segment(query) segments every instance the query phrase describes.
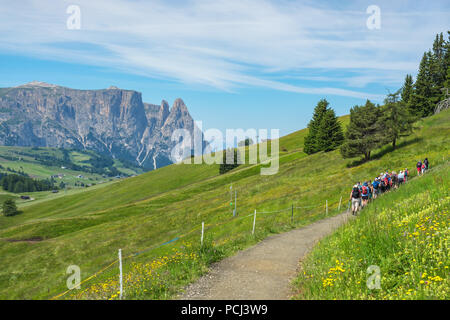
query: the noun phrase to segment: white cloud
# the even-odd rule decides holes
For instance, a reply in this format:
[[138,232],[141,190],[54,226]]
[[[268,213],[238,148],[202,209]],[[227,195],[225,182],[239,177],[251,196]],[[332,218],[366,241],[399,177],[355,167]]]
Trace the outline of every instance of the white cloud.
[[[380,0],[382,23],[382,30],[371,31],[366,28],[366,4],[359,1],[348,2],[343,9],[328,9],[337,3],[327,5],[306,1],[232,0],[151,1],[97,0],[60,1],[28,0],[2,6],[0,10],[0,50],[60,60],[112,67],[147,76],[173,79],[187,83],[196,83],[227,90],[242,86],[258,86],[292,92],[330,94],[354,97],[369,97],[368,93],[358,91],[369,83],[388,84],[400,84],[406,73],[415,73],[422,52],[430,46],[435,33],[447,30],[449,7],[445,1],[433,2],[434,8],[428,8],[430,14],[408,1],[394,3]],[[66,7],[75,3],[81,7],[81,30],[66,30]],[[291,75],[327,82],[324,88],[302,87],[273,79]],[[346,89],[328,87],[330,83],[344,83]],[[351,72],[342,79],[335,74],[343,71]],[[311,77],[311,70],[320,70],[317,75]]]

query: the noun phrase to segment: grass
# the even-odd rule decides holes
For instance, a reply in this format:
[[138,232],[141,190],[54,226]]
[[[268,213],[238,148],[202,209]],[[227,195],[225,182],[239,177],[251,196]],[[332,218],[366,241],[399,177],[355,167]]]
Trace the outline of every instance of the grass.
[[[293,284],[299,291],[295,298],[302,299],[450,299],[449,276],[450,258],[448,254],[450,233],[449,216],[450,203],[449,188],[450,171],[448,162],[436,167],[424,176],[414,179],[398,190],[385,195],[373,202],[370,206],[363,210],[359,218],[342,227],[332,235],[321,241],[303,264],[303,271]],[[379,267],[380,277],[380,286],[376,289],[373,274],[374,269]]]
[[[24,206],[22,214],[12,218],[0,217],[0,238],[25,240],[39,236],[43,241],[33,243],[0,241],[0,254],[3,264],[0,274],[0,298],[47,299],[67,290],[67,266],[75,264],[81,268],[81,277],[84,281],[101,269],[111,265],[108,269],[82,284],[81,292],[70,293],[62,298],[111,298],[116,292],[117,264],[112,264],[117,258],[117,249],[122,248],[125,257],[124,270],[129,280],[126,285],[126,298],[141,299],[168,299],[185,285],[206,271],[210,262],[233,254],[237,251],[254,244],[273,233],[281,232],[310,223],[325,216],[325,201],[329,200],[329,214],[336,214],[340,197],[346,200],[352,182],[376,176],[382,170],[408,167],[412,172],[417,159],[429,158],[432,166],[444,163],[448,157],[450,131],[448,124],[450,113],[446,111],[436,116],[422,120],[418,125],[419,129],[414,135],[402,140],[407,141],[397,150],[382,154],[374,160],[355,167],[347,168],[348,162],[356,159],[344,160],[337,151],[306,156],[301,150],[306,130],[302,130],[280,139],[280,171],[274,176],[260,176],[260,165],[244,165],[224,175],[218,176],[218,165],[172,165],[136,177],[124,179],[106,186]],[[151,271],[153,263],[164,258],[171,261],[157,271],[161,287],[154,287],[154,279],[145,280],[138,274]],[[287,210],[277,214],[257,214],[255,237],[251,235],[253,211],[272,211],[288,208],[292,205],[300,207],[313,205],[314,208],[294,209],[294,219],[291,223],[291,211]],[[212,249],[202,253],[198,246],[202,221],[206,224],[206,235]],[[233,220],[230,202],[230,183],[238,193],[238,218]],[[183,263],[175,262],[177,253],[182,256]],[[198,261],[190,261],[190,254],[196,254]],[[163,246],[158,246],[177,237],[181,238]]]

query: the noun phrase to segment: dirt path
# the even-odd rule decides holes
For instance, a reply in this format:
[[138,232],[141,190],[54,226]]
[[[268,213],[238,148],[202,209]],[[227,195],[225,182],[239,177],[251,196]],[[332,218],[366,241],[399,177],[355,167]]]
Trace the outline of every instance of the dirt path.
[[317,241],[331,232],[350,218],[352,214],[342,213],[342,214],[318,221],[310,225],[281,234],[271,236],[254,246],[242,251],[211,266],[210,272],[202,277],[196,282],[188,286],[183,294],[177,298],[189,300],[203,299],[207,300],[212,299],[221,300],[226,299],[273,300],[288,299],[291,293],[290,282],[297,273],[299,262]]

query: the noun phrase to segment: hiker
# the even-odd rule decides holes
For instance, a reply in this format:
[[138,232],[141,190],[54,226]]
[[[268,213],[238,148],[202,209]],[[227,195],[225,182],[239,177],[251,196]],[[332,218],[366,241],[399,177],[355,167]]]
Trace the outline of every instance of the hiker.
[[354,215],[356,216],[358,210],[359,210],[361,203],[361,193],[358,185],[356,184],[355,184],[352,189],[350,196],[350,200],[352,205],[352,215]]
[[372,181],[369,181],[368,185],[369,189],[369,202],[371,202],[373,197],[373,186]]
[[366,183],[365,181],[362,187],[361,197],[362,201],[362,206],[360,207],[364,208],[368,203],[369,195],[369,189],[367,181]]
[[404,180],[404,178],[405,176],[403,171],[400,171],[398,175],[398,184],[399,186],[403,184]]
[[397,174],[394,170],[391,175],[392,179],[392,185],[395,190],[398,186]]
[[422,176],[425,172],[425,165],[426,164],[422,163],[421,170],[421,171]]
[[376,199],[378,195],[380,186],[379,179],[377,178],[376,177],[373,183],[372,182],[373,194],[373,199]]
[[390,189],[390,178],[388,174],[386,173],[384,177],[384,182],[383,180],[384,184],[385,188],[384,187],[384,192],[388,192]]
[[417,167],[418,176],[422,175],[421,174],[422,162],[420,160],[417,162],[416,169]]
[[427,170],[428,172],[429,166],[429,162],[427,158],[425,158],[424,163],[426,172]]
[[404,181],[406,184],[408,177],[408,170],[409,169],[405,168],[404,173]]

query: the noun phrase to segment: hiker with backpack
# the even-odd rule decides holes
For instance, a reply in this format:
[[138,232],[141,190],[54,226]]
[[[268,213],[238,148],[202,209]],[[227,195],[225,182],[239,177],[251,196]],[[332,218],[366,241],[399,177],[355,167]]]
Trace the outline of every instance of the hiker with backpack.
[[363,208],[368,204],[369,194],[369,187],[367,182],[364,182],[364,183],[361,189],[361,194],[362,204],[361,208]]
[[352,215],[354,215],[356,216],[361,204],[361,192],[358,185],[356,184],[355,184],[352,189],[351,193],[350,194],[350,198],[352,209]]
[[406,183],[408,179],[408,170],[409,169],[405,168],[404,173],[404,182]]
[[403,184],[405,175],[403,171],[400,171],[398,175],[398,186],[399,186]]
[[425,171],[428,171],[429,167],[429,162],[427,158],[425,158],[424,163],[425,167]]
[[375,178],[374,182],[372,183],[373,193],[373,199],[376,199],[378,195],[380,188],[379,178]]
[[420,160],[417,162],[416,169],[417,167],[418,176],[420,176],[422,171],[422,162]]

